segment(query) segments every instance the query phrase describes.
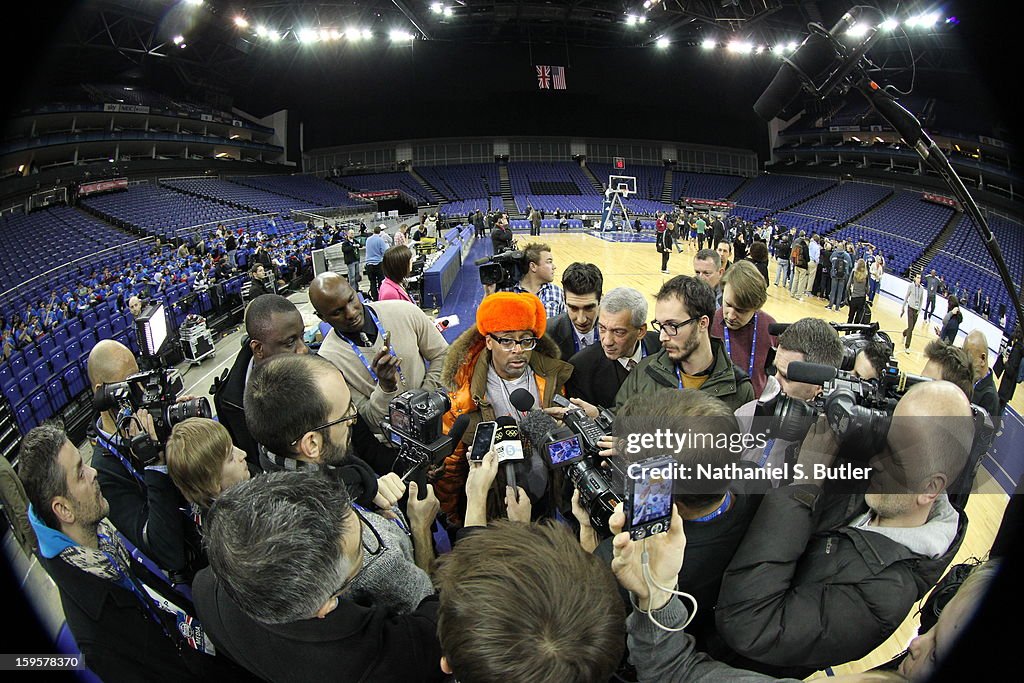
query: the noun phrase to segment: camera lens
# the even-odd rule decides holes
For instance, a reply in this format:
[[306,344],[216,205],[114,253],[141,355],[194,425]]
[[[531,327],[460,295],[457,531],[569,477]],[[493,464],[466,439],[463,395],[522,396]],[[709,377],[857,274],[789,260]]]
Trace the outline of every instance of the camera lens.
[[172,427],[186,419],[194,417],[211,418],[212,414],[208,399],[203,397],[193,399],[173,404],[167,408],[167,417],[168,427]]

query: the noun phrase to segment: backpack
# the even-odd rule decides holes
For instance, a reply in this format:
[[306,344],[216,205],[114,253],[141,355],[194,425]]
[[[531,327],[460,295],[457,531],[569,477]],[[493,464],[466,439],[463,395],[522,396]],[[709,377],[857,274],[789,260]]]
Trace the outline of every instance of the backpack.
[[840,255],[841,256],[834,256],[833,277],[841,279],[847,277],[847,262],[844,256]]
[[799,241],[792,246],[790,256],[791,262],[796,266],[802,268],[807,267],[806,259],[804,257],[803,246]]

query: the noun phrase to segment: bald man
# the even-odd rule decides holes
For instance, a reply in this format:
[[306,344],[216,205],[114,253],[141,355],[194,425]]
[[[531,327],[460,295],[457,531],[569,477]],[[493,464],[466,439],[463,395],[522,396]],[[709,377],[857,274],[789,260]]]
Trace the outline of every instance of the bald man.
[[[440,387],[440,374],[449,346],[427,315],[411,302],[393,300],[364,305],[356,292],[341,275],[326,271],[315,278],[309,287],[309,299],[320,319],[330,324],[332,329],[323,340],[319,353],[342,371],[359,414],[379,433],[381,419],[387,414],[390,401],[404,391],[421,388],[429,390]],[[390,337],[390,345],[385,344],[385,337]]]
[[[802,678],[812,671],[861,658],[887,639],[940,577],[959,548],[966,529],[966,517],[950,504],[946,491],[962,472],[970,451],[974,431],[969,402],[960,388],[944,380],[914,385],[897,404],[883,451],[870,459],[872,470],[865,494],[836,492],[857,489],[852,467],[843,476],[833,461],[838,447],[830,428],[823,420],[813,426],[801,448],[798,461],[809,474],[805,479],[767,492],[724,576],[716,612],[717,630],[735,655],[726,659],[769,674]],[[832,468],[815,478],[814,466]],[[830,493],[823,491],[827,479]]]
[[971,360],[973,371],[974,389],[971,402],[984,408],[994,420],[998,417],[1000,406],[998,393],[989,363],[989,349],[987,339],[982,332],[975,330],[968,334],[963,344],[963,350]]
[[129,311],[133,318],[137,318],[141,314],[142,310],[142,303],[141,299],[137,296],[131,296],[128,301],[128,305]]
[[[188,510],[188,505],[167,474],[162,447],[155,462],[145,467],[129,452],[127,439],[146,430],[151,440],[156,443],[156,435],[151,416],[144,410],[137,413],[119,429],[116,410],[101,412],[96,424],[97,440],[93,448],[91,466],[96,469],[101,490],[110,507],[109,519],[126,538],[177,579],[190,582],[192,573],[202,565],[201,541],[196,534],[194,525],[187,521],[181,510]],[[130,349],[116,341],[108,339],[99,341],[89,354],[86,368],[94,396],[103,384],[120,382],[140,371],[137,362]]]

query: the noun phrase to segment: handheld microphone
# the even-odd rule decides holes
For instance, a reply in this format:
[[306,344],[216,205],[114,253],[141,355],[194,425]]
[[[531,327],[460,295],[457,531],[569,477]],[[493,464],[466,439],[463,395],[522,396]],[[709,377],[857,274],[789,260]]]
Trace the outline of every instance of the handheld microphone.
[[495,451],[499,462],[503,467],[508,485],[515,491],[517,487],[515,468],[515,462],[525,460],[520,434],[519,427],[513,418],[506,416],[501,416],[496,419],[497,427],[495,442]]
[[516,388],[509,396],[510,401],[515,408],[520,411],[525,413],[534,408],[536,401],[534,397],[527,389],[521,388]]

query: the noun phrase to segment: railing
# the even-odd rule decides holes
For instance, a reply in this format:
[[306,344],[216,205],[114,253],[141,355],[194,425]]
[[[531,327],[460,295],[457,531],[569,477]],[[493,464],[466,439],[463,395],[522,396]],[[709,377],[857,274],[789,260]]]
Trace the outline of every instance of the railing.
[[252,214],[247,216],[210,222],[176,229],[172,233],[174,237],[179,237],[183,235],[213,230],[217,226],[222,225],[227,226],[250,221],[255,219],[280,216],[279,213],[270,213]]

